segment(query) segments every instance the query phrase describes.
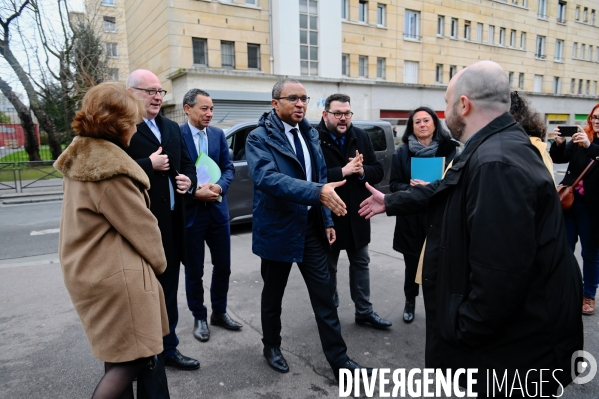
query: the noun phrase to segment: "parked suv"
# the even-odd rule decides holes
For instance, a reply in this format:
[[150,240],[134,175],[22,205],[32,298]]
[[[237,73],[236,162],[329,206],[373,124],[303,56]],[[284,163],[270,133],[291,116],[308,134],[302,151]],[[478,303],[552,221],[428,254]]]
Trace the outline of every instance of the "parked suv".
[[[231,121],[211,124],[224,130],[227,142],[235,168],[235,176],[228,190],[227,194],[231,224],[250,222],[252,218],[253,204],[253,183],[249,172],[245,155],[245,148],[246,140],[250,132],[256,128],[258,121],[244,122]],[[389,193],[389,178],[394,150],[393,134],[391,125],[387,122],[379,121],[352,121],[352,124],[367,132],[373,144],[376,156],[383,166],[385,174],[382,181],[376,187],[385,193]],[[315,128],[321,121],[309,121]]]

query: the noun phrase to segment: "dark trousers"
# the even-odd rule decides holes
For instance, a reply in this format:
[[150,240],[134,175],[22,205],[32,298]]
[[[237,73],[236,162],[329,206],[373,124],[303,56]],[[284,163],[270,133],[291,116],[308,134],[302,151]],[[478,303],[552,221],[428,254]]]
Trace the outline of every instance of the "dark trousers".
[[415,281],[420,255],[415,255],[403,254],[404,258],[405,268],[404,293],[407,300],[412,301],[418,296],[419,292],[419,285]]
[[[310,211],[309,215],[303,257],[303,261],[297,264],[305,281],[316,320],[321,342],[326,359],[333,368],[342,366],[348,359],[346,352],[347,348],[341,334],[341,329],[336,307],[333,300],[334,288],[331,281],[327,263],[327,254],[320,229]],[[292,266],[292,262],[279,262],[262,259],[261,266],[261,272],[264,283],[261,301],[261,315],[263,334],[263,343],[265,347],[281,347],[281,323],[282,301],[289,274]]]
[[171,223],[161,226],[161,235],[169,234],[176,239],[169,241],[173,244],[164,248],[167,261],[167,267],[164,273],[156,277],[162,286],[165,297],[165,302],[169,323],[169,334],[163,337],[163,344],[164,348],[163,352],[165,357],[169,357],[173,355],[179,342],[175,332],[178,321],[178,315],[177,296],[179,283],[180,263],[180,258],[178,249],[176,243],[180,242],[181,236],[175,227],[177,226],[176,217],[176,212],[171,212]]
[[186,242],[187,258],[185,266],[186,279],[186,295],[189,308],[196,319],[207,319],[207,309],[204,303],[204,290],[203,283],[205,248],[204,242],[209,246],[213,267],[210,291],[210,295],[213,313],[224,314],[227,308],[227,297],[229,286],[229,278],[231,271],[231,260],[230,229],[229,222],[219,223],[215,221],[209,209],[201,205],[203,209],[198,209],[193,225],[186,228]]

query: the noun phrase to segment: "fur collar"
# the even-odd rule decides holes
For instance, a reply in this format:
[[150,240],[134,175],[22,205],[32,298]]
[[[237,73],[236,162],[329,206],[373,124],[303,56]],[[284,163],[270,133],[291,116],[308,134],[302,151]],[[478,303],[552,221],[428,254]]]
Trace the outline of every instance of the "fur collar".
[[149,178],[140,166],[124,151],[113,143],[103,139],[92,138],[88,137],[76,136],[71,143],[58,158],[53,166],[65,176],[73,180],[82,181],[100,181],[108,179],[118,175],[124,175],[128,176],[142,185],[147,191],[150,187]]

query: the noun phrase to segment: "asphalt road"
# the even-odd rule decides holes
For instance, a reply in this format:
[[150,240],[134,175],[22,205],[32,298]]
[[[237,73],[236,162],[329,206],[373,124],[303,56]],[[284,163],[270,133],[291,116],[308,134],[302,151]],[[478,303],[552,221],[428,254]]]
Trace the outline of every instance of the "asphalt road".
[[[103,364],[91,355],[80,323],[64,287],[56,253],[58,234],[52,233],[31,236],[31,232],[58,229],[61,202],[32,205],[0,207],[0,245],[2,256],[0,267],[0,398],[88,398],[103,373]],[[180,320],[178,330],[181,353],[200,359],[201,370],[189,372],[166,369],[172,398],[314,398],[339,396],[338,386],[322,352],[312,311],[304,283],[296,267],[292,269],[283,304],[283,350],[292,371],[283,375],[270,370],[261,354],[260,294],[262,287],[259,259],[251,253],[251,232],[249,226],[232,228],[232,269],[229,303],[229,313],[245,325],[241,332],[231,332],[213,326],[211,340],[206,343],[197,342],[192,335],[193,318],[186,306],[183,275],[180,280],[179,301]],[[388,368],[423,368],[424,361],[425,320],[421,295],[417,301],[415,322],[407,326],[400,318],[403,307],[403,261],[401,255],[391,249],[394,219],[378,215],[373,219],[371,251],[371,298],[376,312],[395,323],[388,331],[373,330],[354,324],[354,313],[348,286],[347,259],[342,253],[340,260],[339,288],[341,301],[339,315],[349,355],[363,365]],[[585,318],[585,349],[599,359],[599,315]],[[570,399],[595,399],[599,397],[599,376],[587,385],[569,385],[562,397]]]

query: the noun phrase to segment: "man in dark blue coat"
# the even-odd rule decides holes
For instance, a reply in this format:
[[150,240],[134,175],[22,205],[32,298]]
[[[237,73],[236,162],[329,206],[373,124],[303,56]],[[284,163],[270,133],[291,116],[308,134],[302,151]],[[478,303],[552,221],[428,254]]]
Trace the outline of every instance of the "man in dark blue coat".
[[[372,143],[366,132],[356,127],[351,123],[352,115],[350,97],[344,94],[336,93],[326,99],[321,121],[317,128],[327,168],[327,179],[331,182],[346,180],[346,184],[338,188],[337,192],[348,208],[348,215],[340,217],[332,216],[336,229],[336,239],[328,255],[329,269],[335,288],[337,284],[337,268],[340,251],[345,250],[349,260],[350,294],[355,306],[355,319],[356,323],[382,329],[390,327],[392,323],[375,314],[370,298],[370,260],[368,246],[370,239],[370,221],[360,217],[358,213],[360,203],[370,195],[364,184],[368,182],[372,185],[379,183],[384,175],[383,167],[376,157]],[[334,296],[335,304],[339,307],[339,299],[337,289]]]
[[327,172],[317,133],[304,117],[309,98],[303,85],[295,79],[285,79],[274,84],[272,95],[273,110],[263,115],[256,129],[251,132],[246,143],[247,162],[254,182],[253,233],[253,252],[261,258],[261,272],[264,283],[261,302],[264,354],[270,367],[283,374],[290,370],[281,352],[281,311],[283,294],[293,262],[297,263],[307,286],[325,356],[337,377],[341,368],[353,370],[362,368],[346,355],[347,348],[341,334],[339,319],[333,299],[334,289],[327,266],[327,251],[336,238],[329,210],[340,216],[346,214],[345,205],[333,190],[345,182],[327,183]]
[[162,88],[159,78],[152,72],[140,69],[132,72],[127,79],[127,88],[143,102],[146,112],[143,122],[137,125],[137,133],[133,136],[129,147],[124,150],[139,164],[149,177],[151,186],[148,192],[151,202],[150,209],[157,219],[167,260],[167,270],[157,277],[163,288],[169,321],[170,333],[163,338],[165,363],[182,370],[193,370],[201,367],[197,360],[184,356],[177,350],[178,340],[175,331],[178,321],[177,296],[180,266],[185,257],[184,238],[184,223],[183,197],[193,195],[197,180],[194,166],[181,139],[181,134],[176,123],[159,114],[165,92]]
[[202,342],[209,341],[210,333],[207,323],[207,309],[204,303],[204,291],[203,284],[205,243],[209,246],[213,267],[210,291],[212,311],[209,323],[231,330],[239,330],[242,326],[227,314],[227,298],[231,268],[231,253],[229,215],[226,194],[234,175],[234,168],[223,130],[209,126],[213,115],[213,103],[208,93],[199,89],[190,89],[183,98],[184,110],[188,117],[188,122],[180,126],[183,140],[190,158],[195,161],[200,153],[204,156],[209,156],[218,166],[221,172],[220,178],[213,184],[203,181],[198,181],[199,185],[193,197],[187,197],[185,202],[186,216],[186,293],[189,307],[194,317],[194,337]]

